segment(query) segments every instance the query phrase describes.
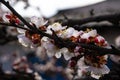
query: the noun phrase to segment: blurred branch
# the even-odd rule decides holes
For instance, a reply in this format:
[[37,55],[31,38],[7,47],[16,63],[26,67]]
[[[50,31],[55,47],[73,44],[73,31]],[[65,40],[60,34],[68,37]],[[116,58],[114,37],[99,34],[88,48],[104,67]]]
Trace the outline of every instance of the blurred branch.
[[65,25],[72,26],[76,25],[80,25],[90,22],[97,22],[104,21],[108,21],[112,22],[112,23],[117,25],[119,23],[120,17],[120,13],[115,13],[117,14],[104,15],[92,17],[87,18],[83,19],[68,19],[68,20],[64,22],[63,20],[62,24]]
[[30,31],[28,28],[23,27],[19,25],[17,25],[13,23],[14,24],[8,23],[6,23],[0,22],[0,25],[7,26],[15,27],[18,28]]
[[7,30],[6,32],[7,27],[0,27],[0,45],[4,45],[12,41],[13,41],[17,40],[17,36],[8,35]]
[[94,25],[83,25],[79,26],[81,25],[76,25],[72,26],[73,28],[79,31],[80,30],[86,30],[86,28],[98,29],[99,31],[99,29],[110,28],[120,28],[120,25],[112,25],[102,24],[98,25],[100,24],[96,24]]

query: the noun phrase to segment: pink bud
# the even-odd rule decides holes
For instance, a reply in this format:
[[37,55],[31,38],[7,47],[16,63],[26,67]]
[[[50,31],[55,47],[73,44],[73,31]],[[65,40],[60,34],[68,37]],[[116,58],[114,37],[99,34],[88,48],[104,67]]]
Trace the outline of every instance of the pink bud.
[[20,24],[20,22],[17,18],[15,21],[16,24]]
[[8,19],[11,19],[12,18],[11,15],[6,15],[4,16]]
[[95,44],[96,43],[99,43],[99,41],[97,37],[94,39]]

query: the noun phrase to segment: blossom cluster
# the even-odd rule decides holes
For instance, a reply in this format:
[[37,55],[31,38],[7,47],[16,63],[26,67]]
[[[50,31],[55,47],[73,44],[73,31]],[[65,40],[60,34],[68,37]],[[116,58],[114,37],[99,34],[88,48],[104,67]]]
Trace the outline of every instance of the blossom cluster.
[[[54,57],[59,58],[63,55],[66,60],[69,60],[70,67],[73,68],[77,66],[78,66],[79,70],[78,71],[79,74],[77,75],[81,76],[85,75],[89,73],[92,77],[99,78],[101,75],[109,73],[109,68],[105,65],[107,61],[107,59],[106,55],[104,56],[103,56],[85,55],[85,48],[83,48],[80,46],[76,46],[75,48],[71,49],[64,47],[60,48],[60,47],[56,45],[54,40],[49,38],[45,36],[43,36],[37,33],[31,32],[27,30],[20,29],[18,28],[17,30],[19,34],[18,37],[19,42],[24,46],[33,48],[38,47],[39,49],[39,53],[45,54],[45,53],[50,57],[56,56]],[[61,24],[57,22],[50,25],[46,26],[46,23],[49,21],[46,21],[42,18],[32,17],[30,23],[33,27],[35,27],[40,30],[50,35],[51,35],[54,33],[50,30],[52,29],[58,37],[62,38],[64,40],[70,40],[72,42],[77,43],[81,43],[95,45],[105,48],[109,48],[109,46],[106,40],[100,35],[99,35],[95,29],[88,29],[85,31],[81,30],[79,31],[74,29],[74,28],[66,26],[62,26]],[[11,23],[14,22],[18,24],[19,22],[17,18],[13,16],[7,15],[6,16],[7,20]],[[80,56],[83,55],[85,56],[83,57],[77,61],[71,58]],[[26,24],[24,27],[28,28],[27,27]]]
[[34,79],[37,80],[42,80],[41,76],[36,72],[29,68],[31,67],[29,65],[27,59],[24,55],[23,57],[16,58],[13,63],[13,65],[12,65],[14,70],[19,72],[23,72],[27,74],[33,74],[34,75]]

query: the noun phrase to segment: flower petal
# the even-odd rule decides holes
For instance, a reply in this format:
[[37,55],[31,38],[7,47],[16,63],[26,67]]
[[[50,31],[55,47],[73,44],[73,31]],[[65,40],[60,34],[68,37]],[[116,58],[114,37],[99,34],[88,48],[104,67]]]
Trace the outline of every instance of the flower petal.
[[88,66],[90,67],[86,69],[91,72],[92,72],[92,73],[97,75],[108,74],[110,72],[109,68],[105,65],[104,64],[101,68],[97,68],[92,66]]
[[88,33],[91,37],[95,37],[97,35],[97,31],[96,30],[92,30],[89,32]]
[[31,42],[32,43],[27,37],[26,38],[24,34],[20,35],[18,35],[18,40],[22,45],[26,47],[30,46]]
[[61,52],[59,51],[57,51],[55,55],[56,58],[60,58],[61,56]]
[[24,34],[25,32],[25,30],[18,28],[17,29],[18,33],[20,33]]
[[53,29],[54,31],[58,31],[63,29],[67,27],[65,26],[66,27],[61,27],[63,26],[59,23],[55,23],[53,24],[48,26],[47,28],[48,30]]
[[70,58],[74,56],[74,54],[69,52],[70,51],[66,48],[63,48],[60,50],[63,55],[65,59],[65,60],[69,60]]
[[44,17],[37,18],[39,17],[34,16],[31,18],[31,22],[35,24],[37,28],[38,27],[42,26],[46,24],[47,24],[48,21],[46,21],[42,18]]

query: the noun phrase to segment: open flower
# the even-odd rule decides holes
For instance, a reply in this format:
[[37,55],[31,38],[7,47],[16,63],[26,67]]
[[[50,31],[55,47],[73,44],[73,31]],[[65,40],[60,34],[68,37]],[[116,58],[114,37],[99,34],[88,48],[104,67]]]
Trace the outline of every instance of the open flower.
[[81,35],[80,33],[80,37],[79,42],[88,43],[93,42],[95,37],[98,35],[96,30],[90,30],[92,31],[83,32]]
[[92,66],[89,66],[86,70],[90,72],[91,72],[91,76],[97,79],[99,79],[102,75],[107,74],[111,71],[110,70],[106,65],[102,65],[101,68],[97,68]]
[[53,31],[54,29],[54,31],[59,33],[59,32],[67,27],[68,26],[63,26],[59,23],[55,23],[53,24],[48,26],[47,29],[46,33],[51,34],[52,34],[51,28]]
[[93,77],[97,79],[99,79],[102,75],[107,74],[111,71],[110,70],[105,64],[101,65],[101,67],[95,67],[90,65],[86,65],[85,60],[84,62],[85,57],[82,57],[78,62],[77,64],[79,69],[78,70],[78,77],[81,77],[86,76],[87,73],[90,73],[91,77]]
[[[48,37],[43,37],[41,40],[41,46],[45,48],[43,49],[47,50],[45,51],[49,57],[56,56],[56,58],[59,58],[63,55],[66,60],[69,60],[72,56],[73,58],[74,54],[70,52],[67,48],[62,48],[60,49],[55,46],[54,43],[52,43],[51,39],[47,38]],[[41,49],[41,51],[42,51],[42,50]]]
[[53,57],[58,49],[57,48],[52,42],[51,39],[50,39],[47,37],[43,37],[41,40],[41,47],[43,47],[46,51],[45,52],[47,53],[48,57]]
[[[20,33],[20,35],[18,35],[18,38],[20,39],[18,39],[21,44],[26,47],[30,47],[33,48],[40,45],[41,43],[41,36],[39,34],[33,33],[32,33],[29,31],[17,28],[18,33]],[[35,24],[38,29],[44,30],[45,27],[43,26],[48,22],[46,21],[41,17],[42,18],[32,17],[31,20],[32,23]],[[24,27],[27,28],[26,24]],[[31,22],[30,24],[32,25]],[[41,27],[42,27],[42,28],[41,29]]]
[[56,51],[56,55],[55,53],[56,58],[60,58],[62,55],[62,53],[65,59],[66,60],[72,59],[71,58],[75,55],[73,53],[68,50],[68,49],[64,47],[65,48],[61,48],[57,53]]
[[[20,33],[18,36],[18,40],[23,46],[33,48],[41,44],[40,40],[41,42],[41,36],[38,34],[34,34],[36,33],[32,34],[28,31],[21,29],[17,28],[18,33]],[[26,27],[26,26],[25,25],[25,27]]]
[[93,37],[97,36],[97,31],[96,30],[92,30],[88,32],[83,34],[82,36],[81,34],[81,38],[84,39],[89,39],[89,37]]
[[73,36],[75,37],[79,36],[79,32],[73,28],[70,27],[70,28],[64,30],[60,33],[60,37],[65,38],[69,38]]
[[41,17],[39,18],[34,16],[31,18],[31,22],[35,24],[37,28],[44,26],[46,24],[47,24],[48,21],[46,21],[42,18],[44,17]]
[[33,41],[31,41],[23,34],[19,35],[18,34],[18,38],[19,44],[20,42],[23,46],[33,48],[36,46],[31,42]]

